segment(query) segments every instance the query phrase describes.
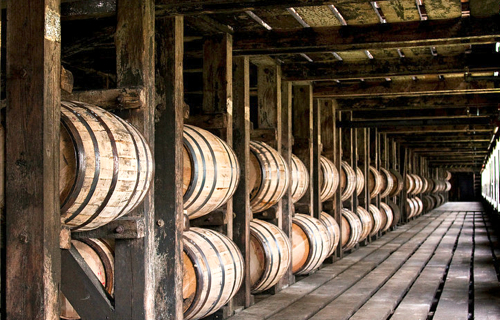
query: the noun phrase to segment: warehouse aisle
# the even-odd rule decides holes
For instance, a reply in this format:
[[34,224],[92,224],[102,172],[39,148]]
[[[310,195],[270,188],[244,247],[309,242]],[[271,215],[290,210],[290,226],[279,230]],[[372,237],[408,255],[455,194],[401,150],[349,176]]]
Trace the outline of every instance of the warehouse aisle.
[[456,202],[447,204],[387,234],[366,246],[362,247],[338,261],[325,267],[281,292],[263,300],[233,316],[232,320],[244,320],[271,319],[276,320],[291,319],[340,320],[344,319],[363,320],[465,319],[500,319],[500,287],[495,266],[496,258],[500,254],[498,240],[480,203],[470,202]]

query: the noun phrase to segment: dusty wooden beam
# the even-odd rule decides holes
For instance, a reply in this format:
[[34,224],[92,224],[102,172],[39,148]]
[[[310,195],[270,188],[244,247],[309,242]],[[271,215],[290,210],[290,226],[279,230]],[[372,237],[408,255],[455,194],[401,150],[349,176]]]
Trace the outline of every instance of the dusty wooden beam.
[[489,125],[475,125],[471,126],[467,125],[438,125],[436,126],[423,126],[403,127],[399,127],[381,130],[385,133],[390,134],[403,134],[405,133],[417,135],[423,134],[448,133],[454,133],[454,134],[462,132],[474,132],[478,133],[482,132],[486,132],[493,133],[493,126]]
[[67,1],[61,5],[61,15],[64,20],[70,20],[93,19],[102,18],[111,16],[116,15],[117,0],[80,0],[78,1]]
[[447,96],[398,97],[380,98],[338,99],[339,107],[343,110],[356,110],[363,111],[376,109],[379,110],[390,110],[417,109],[426,109],[437,110],[468,107],[471,108],[496,107],[500,106],[500,95],[495,93],[490,94],[474,94]]
[[133,217],[125,217],[113,221],[97,229],[91,230],[89,231],[73,232],[71,237],[75,239],[98,238],[128,239],[134,239],[143,238],[145,235],[145,223],[143,218]]
[[362,127],[376,128],[409,127],[418,126],[418,127],[427,126],[465,125],[484,124],[490,124],[492,119],[487,116],[482,116],[478,117],[452,118],[447,117],[422,120],[395,120],[391,119],[381,120],[368,120],[346,121],[337,122],[337,126],[342,128],[364,128]]
[[107,89],[98,90],[76,91],[71,93],[63,92],[62,97],[65,100],[72,100],[90,103],[106,109],[133,109],[140,108],[145,105],[146,93],[143,87],[139,87],[137,88],[129,88]]
[[500,32],[500,16],[491,18],[471,19],[430,20],[424,21],[369,25],[348,26],[269,30],[235,33],[234,51],[238,55],[251,55],[297,53],[343,51],[354,50],[402,48],[425,46],[446,46],[470,44],[484,44],[496,42]]
[[5,174],[6,261],[2,256],[2,268],[6,275],[2,279],[2,299],[2,316],[8,319],[53,320],[59,319],[59,300],[61,275],[60,238],[61,225],[60,218],[59,183],[59,153],[61,49],[60,0],[8,0],[7,5],[8,16],[7,25],[6,75],[8,80],[6,84],[7,103],[6,118],[6,141]]
[[412,58],[385,60],[371,60],[366,63],[345,63],[340,61],[331,63],[316,63],[312,64],[308,63],[284,64],[282,68],[284,79],[292,81],[303,80],[323,81],[328,80],[344,80],[359,79],[382,78],[398,76],[414,76],[434,74],[444,75],[447,74],[464,74],[465,72],[498,71],[500,68],[500,54],[475,54],[473,55],[464,55],[444,57],[445,56],[439,56],[431,58]]
[[496,81],[486,80],[470,81],[466,81],[462,78],[448,78],[441,80],[437,79],[423,80],[402,80],[380,83],[381,82],[372,83],[362,83],[351,85],[339,85],[334,82],[320,82],[315,86],[314,95],[317,98],[362,98],[381,97],[424,96],[447,95],[478,94],[500,93],[500,84]]
[[380,120],[384,119],[401,120],[412,119],[416,120],[418,119],[422,120],[443,117],[451,117],[458,118],[463,117],[495,115],[498,114],[498,106],[476,108],[472,106],[469,106],[461,108],[439,109],[404,109],[404,107],[396,112],[393,110],[379,109],[375,110],[353,111],[353,120]]

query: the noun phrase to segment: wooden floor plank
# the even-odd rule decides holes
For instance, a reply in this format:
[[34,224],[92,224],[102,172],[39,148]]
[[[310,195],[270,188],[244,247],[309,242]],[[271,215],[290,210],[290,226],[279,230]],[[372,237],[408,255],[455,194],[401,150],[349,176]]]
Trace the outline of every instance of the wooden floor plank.
[[407,320],[426,319],[431,307],[434,298],[447,267],[451,260],[453,253],[453,249],[464,221],[464,215],[461,219],[457,219],[455,224],[451,228],[439,245],[435,253],[404,298],[400,303],[393,314],[390,320]]
[[441,221],[436,221],[436,224],[432,224],[427,227],[409,241],[403,245],[387,259],[368,275],[354,285],[336,299],[326,306],[310,319],[317,320],[337,319],[340,320],[349,319],[371,296],[389,280],[408,259],[426,240],[430,235],[436,231],[440,225]]
[[446,320],[468,319],[469,307],[469,292],[470,268],[472,253],[473,214],[467,214],[464,226],[460,235],[459,241],[451,262],[449,270],[444,287],[442,292],[433,319]]
[[477,215],[475,221],[475,237],[474,260],[474,319],[484,319],[493,320],[500,319],[500,287],[495,269],[493,263],[493,259],[490,241],[488,237],[488,233],[482,215]]
[[391,279],[358,310],[351,318],[351,320],[385,320],[392,314],[395,308],[402,299],[421,272],[437,250],[442,241],[448,237],[448,231],[453,223],[461,223],[455,216],[449,217],[449,224],[444,224],[436,230],[416,252],[395,274]]
[[415,220],[387,234],[380,239],[348,255],[333,264],[319,270],[302,281],[300,281],[275,295],[268,298],[247,309],[240,312],[231,318],[231,320],[247,320],[266,319],[276,314],[334,278],[338,275],[354,266],[361,261],[365,260],[370,263],[369,268],[373,268],[376,264],[378,260],[371,256],[377,256],[383,247],[387,247],[387,256],[394,251],[403,243],[416,234],[426,226],[440,216],[439,214],[431,214],[425,219]]

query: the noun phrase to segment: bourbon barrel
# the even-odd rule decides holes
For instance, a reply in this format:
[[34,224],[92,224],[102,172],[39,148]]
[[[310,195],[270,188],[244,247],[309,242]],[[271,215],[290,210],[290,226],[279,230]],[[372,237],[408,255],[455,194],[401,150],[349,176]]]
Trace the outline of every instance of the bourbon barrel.
[[424,208],[422,200],[418,197],[413,197],[414,201],[416,204],[417,208],[416,212],[416,216],[421,215],[424,209]]
[[394,181],[393,177],[389,171],[384,168],[380,167],[380,175],[382,184],[380,196],[382,198],[388,197],[392,190],[393,190],[395,181]]
[[113,114],[98,107],[80,102],[72,102],[62,101],[61,106],[60,161],[60,182],[61,222],[74,230],[91,230],[104,225],[130,212],[141,203],[149,189],[154,171],[154,160],[144,137],[131,125]]
[[394,185],[389,195],[389,197],[393,197],[397,195],[403,190],[404,186],[404,182],[403,178],[399,172],[393,169],[388,170],[391,174],[394,180]]
[[288,238],[280,228],[268,222],[256,219],[253,219],[250,223],[250,278],[252,289],[252,293],[258,293],[267,290],[273,286],[284,276],[287,271],[292,259],[291,244]]
[[388,204],[392,211],[393,215],[393,222],[391,226],[394,227],[400,222],[401,218],[401,212],[399,206],[395,204],[392,200],[388,199],[387,199],[386,203]]
[[407,197],[406,205],[405,205],[407,217],[410,218],[412,218],[414,215],[415,217],[416,209],[417,209],[413,200],[414,199],[408,198]]
[[371,215],[374,222],[372,230],[369,236],[373,236],[377,234],[385,225],[387,221],[387,219],[385,215],[380,211],[378,207],[373,204],[369,204],[369,211]]
[[426,178],[428,185],[426,192],[427,193],[432,193],[434,189],[435,185],[434,180],[430,178]]
[[[72,240],[71,243],[77,250],[103,286],[106,292],[112,296],[114,293],[114,247],[113,243],[106,240],[88,238],[90,239],[78,240]],[[60,317],[63,319],[81,319],[77,312],[61,292],[60,297]]]
[[413,194],[419,194],[422,190],[423,184],[422,180],[419,176],[415,174],[411,174],[412,177],[415,185],[413,190],[412,193]]
[[359,168],[361,167],[357,167],[356,170],[356,192],[357,196],[360,196],[364,188],[365,182],[363,171]]
[[384,226],[382,226],[382,230],[380,230],[384,232],[386,231],[392,226],[394,217],[393,212],[391,208],[388,204],[384,202],[380,202],[380,211],[384,214],[386,218],[386,222]]
[[307,191],[309,187],[309,174],[307,169],[302,161],[296,156],[292,154],[291,167],[291,194],[292,202],[295,203],[303,197]]
[[422,199],[424,208],[425,211],[428,212],[434,209],[436,203],[434,198],[432,196],[428,195],[424,195]]
[[439,207],[443,204],[442,201],[441,197],[437,196],[439,195],[434,193],[430,195],[434,199],[435,203],[435,207],[433,208],[437,208]]
[[320,156],[320,187],[321,185],[320,192],[320,198],[322,202],[332,198],[336,191],[339,184],[339,175],[337,170],[333,163],[330,160],[323,156]]
[[446,171],[445,174],[445,180],[448,181],[451,179],[452,175],[450,171]]
[[320,221],[324,224],[327,229],[330,241],[330,248],[327,257],[333,254],[335,251],[339,243],[340,239],[340,228],[338,224],[334,218],[329,214],[322,212],[321,214]]
[[376,168],[372,166],[369,166],[368,183],[368,189],[370,193],[370,198],[372,199],[376,197],[381,191],[382,187],[382,183],[381,179],[380,174]]
[[372,216],[364,207],[360,206],[358,206],[356,212],[357,215],[361,222],[362,230],[361,228],[361,233],[358,241],[362,241],[366,239],[369,236],[373,229],[374,225],[374,221]]
[[257,141],[250,141],[250,186],[251,191],[250,198],[250,203],[252,212],[261,212],[271,207],[275,204],[282,198],[286,191],[290,182],[290,172],[284,158],[274,149],[263,142]]
[[297,213],[293,218],[292,231],[292,272],[297,275],[306,274],[320,267],[325,258],[327,257],[330,250],[330,240],[327,229],[321,221],[309,215],[301,214]]
[[405,183],[406,191],[408,195],[411,195],[413,191],[415,188],[415,182],[412,175],[408,173],[406,175],[406,181]]
[[239,166],[235,153],[224,141],[206,130],[190,125],[185,125],[183,133],[184,144],[183,155],[184,160],[183,177],[184,210],[190,219],[197,218],[215,210],[224,204],[231,198],[235,191],[238,183],[240,173]]
[[356,188],[357,183],[356,180],[356,174],[352,167],[345,161],[342,161],[341,166],[340,179],[341,197],[341,201],[345,201],[352,196]]
[[446,186],[444,192],[448,192],[450,191],[452,186],[450,182],[447,180],[445,181],[444,181]]
[[341,244],[342,242],[342,248],[344,251],[352,249],[359,241],[361,236],[362,230],[362,225],[359,217],[350,210],[346,208],[342,208],[341,213],[342,211],[342,219],[341,224],[342,232]]
[[222,234],[212,230],[193,227],[183,233],[184,253],[183,302],[184,319],[198,319],[214,313],[229,301],[239,289],[242,283],[244,272],[244,263],[243,258],[239,250],[234,243],[227,237]]

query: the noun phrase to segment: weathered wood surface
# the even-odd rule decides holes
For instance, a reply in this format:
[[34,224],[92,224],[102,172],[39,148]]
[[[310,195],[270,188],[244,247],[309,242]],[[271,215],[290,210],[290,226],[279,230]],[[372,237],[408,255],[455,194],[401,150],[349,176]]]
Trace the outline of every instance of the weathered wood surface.
[[142,87],[137,88],[128,88],[110,89],[96,90],[67,92],[63,92],[62,97],[65,100],[69,100],[85,102],[91,104],[93,104],[106,109],[132,109],[144,107],[146,103],[146,93]]
[[61,261],[59,245],[60,224],[59,181],[59,149],[61,52],[60,0],[28,1],[7,1],[9,16],[7,23],[7,79],[6,87],[7,97],[6,124],[6,180],[6,260],[3,264],[6,272],[5,289],[2,293],[5,297],[5,314],[8,319],[40,319],[54,320],[59,319],[59,303],[58,299],[61,277]]
[[[475,285],[475,293],[472,307],[475,317],[496,319],[498,307],[494,295],[499,284],[494,271],[490,241],[496,241],[492,234],[488,234],[483,221],[483,212],[468,212],[467,208],[477,208],[476,203],[449,203],[437,210],[413,220],[364,247],[362,247],[338,261],[321,269],[311,276],[235,315],[232,319],[349,319],[365,320],[372,319],[426,319],[437,300],[437,310],[434,316],[442,320],[440,308],[446,308],[452,319],[466,319],[469,308],[469,288],[474,289],[469,282],[472,252],[472,241],[480,245],[474,250],[477,254],[474,265]],[[443,292],[439,294],[438,289],[441,285],[441,280],[444,280]],[[447,304],[454,305],[456,310],[447,309]],[[464,275],[458,275],[468,269]],[[447,277],[443,278],[448,269]],[[463,286],[459,291],[457,286]],[[461,270],[460,265],[466,266]]]
[[155,186],[157,192],[155,196],[155,238],[157,245],[155,255],[156,262],[154,266],[155,271],[156,287],[154,294],[156,319],[163,318],[182,319],[183,315],[182,283],[183,273],[182,247],[183,221],[183,182],[182,178],[183,166],[183,116],[184,98],[182,65],[183,61],[183,32],[184,26],[182,17],[157,19],[156,24],[157,39],[156,68],[156,92],[161,97],[157,115],[158,121],[155,127],[155,155],[156,163]]
[[234,51],[236,55],[250,55],[321,52],[399,48],[446,45],[481,44],[494,43],[500,31],[499,17],[466,20],[459,19],[437,20],[429,20],[421,22],[406,22],[394,24],[362,25],[355,26],[327,27],[255,31],[244,33],[235,33]]

